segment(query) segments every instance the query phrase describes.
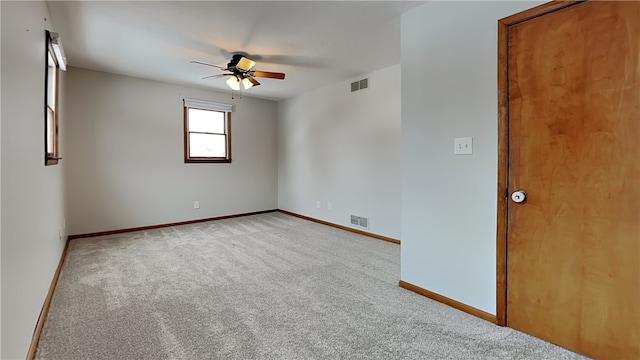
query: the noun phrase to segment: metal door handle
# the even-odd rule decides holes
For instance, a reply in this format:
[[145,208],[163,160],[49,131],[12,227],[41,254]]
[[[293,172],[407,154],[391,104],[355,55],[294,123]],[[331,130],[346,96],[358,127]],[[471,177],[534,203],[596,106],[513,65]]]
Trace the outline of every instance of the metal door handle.
[[521,203],[525,201],[526,197],[526,192],[523,190],[517,190],[511,194],[511,198],[513,202],[517,203]]

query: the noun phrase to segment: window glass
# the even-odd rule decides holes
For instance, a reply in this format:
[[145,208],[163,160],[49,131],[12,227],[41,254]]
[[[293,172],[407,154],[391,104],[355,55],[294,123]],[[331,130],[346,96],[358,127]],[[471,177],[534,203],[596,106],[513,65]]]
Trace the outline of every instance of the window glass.
[[226,152],[225,135],[211,134],[191,133],[189,141],[190,143],[190,153],[191,157],[226,157]]
[[189,123],[189,127],[188,131],[193,132],[215,133],[222,134],[224,133],[225,119],[225,112],[206,110],[196,109],[190,108],[188,116]]
[[56,111],[56,103],[55,105],[56,93],[57,69],[55,61],[52,55],[51,51],[48,51],[47,56],[48,62],[47,60],[48,65],[47,78],[47,103],[48,107],[55,111]]
[[[55,131],[47,131],[47,147],[46,151],[48,156],[52,158],[55,151]],[[51,108],[48,108],[47,115],[47,129],[55,129],[55,114]]]

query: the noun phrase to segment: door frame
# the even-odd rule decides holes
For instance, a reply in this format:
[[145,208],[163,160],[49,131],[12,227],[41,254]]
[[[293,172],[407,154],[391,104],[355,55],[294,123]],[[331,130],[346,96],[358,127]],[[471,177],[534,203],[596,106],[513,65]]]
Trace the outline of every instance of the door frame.
[[496,269],[496,323],[501,326],[507,326],[507,247],[508,203],[509,196],[508,192],[509,126],[508,102],[509,98],[508,87],[508,48],[509,28],[522,22],[582,3],[588,0],[561,0],[549,2],[521,12],[498,20],[498,72],[497,76],[498,84],[498,171],[497,196]]

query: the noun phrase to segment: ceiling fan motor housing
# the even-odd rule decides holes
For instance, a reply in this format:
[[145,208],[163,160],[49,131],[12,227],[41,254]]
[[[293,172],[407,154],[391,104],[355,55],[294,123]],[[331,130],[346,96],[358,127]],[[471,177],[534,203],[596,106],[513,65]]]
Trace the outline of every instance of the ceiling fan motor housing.
[[232,57],[232,58],[228,64],[228,67],[235,67],[238,63],[244,56],[240,54],[234,54]]

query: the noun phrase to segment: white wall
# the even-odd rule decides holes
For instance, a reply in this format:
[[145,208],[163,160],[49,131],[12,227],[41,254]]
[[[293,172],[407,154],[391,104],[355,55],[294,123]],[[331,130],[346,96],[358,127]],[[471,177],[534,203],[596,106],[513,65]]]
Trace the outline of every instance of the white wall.
[[[400,65],[395,65],[369,74],[369,88],[351,93],[350,82],[361,79],[367,75],[321,88],[280,102],[278,126],[278,200],[279,208],[345,226],[350,226],[350,214],[370,217],[370,229],[360,229],[385,236],[400,239]],[[317,200],[321,201],[321,209],[316,208]],[[332,204],[333,210],[327,210],[328,202]]]
[[[229,94],[71,67],[67,73],[67,127],[64,155],[67,166],[66,185],[68,190],[69,234],[78,234],[143,226],[272,209],[277,209],[277,147],[276,138],[277,106],[276,102],[245,97],[232,100]],[[182,98],[191,98],[235,104],[232,116],[232,164],[184,164]],[[192,208],[195,200],[200,201],[200,210]]]
[[[64,221],[63,169],[66,165],[64,158],[57,166],[44,166],[44,109],[45,29],[54,30],[49,21],[50,17],[45,2],[2,2],[1,6],[1,117],[2,121],[1,156],[1,224],[1,233],[2,339],[1,359],[18,359],[26,356],[38,317],[63,249],[64,242],[60,240],[58,232]],[[60,116],[60,132],[65,132],[65,118]]]
[[[516,2],[431,2],[403,14],[402,22],[402,218],[401,278],[405,281],[493,314],[496,307],[496,271],[497,127],[497,20],[534,6],[538,3]],[[453,138],[473,136],[473,155],[453,155]]]

